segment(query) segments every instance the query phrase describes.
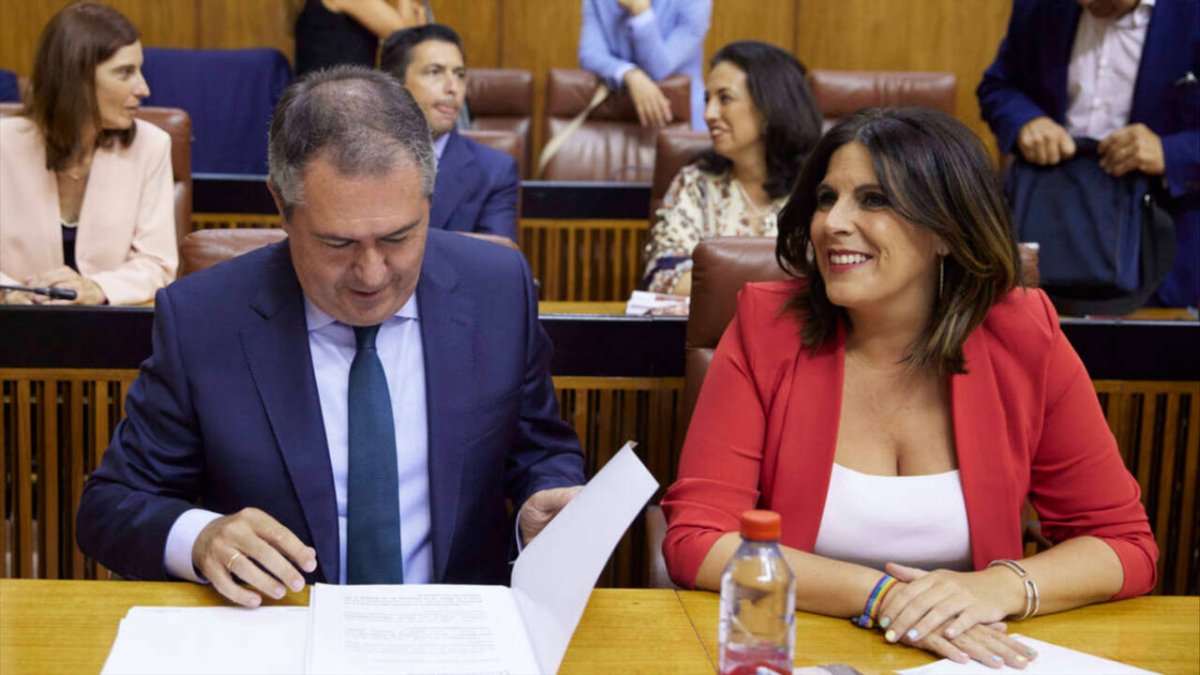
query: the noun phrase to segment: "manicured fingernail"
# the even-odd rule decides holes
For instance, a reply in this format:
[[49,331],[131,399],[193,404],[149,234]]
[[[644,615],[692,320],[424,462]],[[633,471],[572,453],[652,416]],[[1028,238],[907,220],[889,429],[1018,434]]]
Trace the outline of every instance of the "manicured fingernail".
[[952,639],[958,634],[956,630],[952,627],[945,630],[945,637],[948,639]]
[[303,563],[303,567],[304,571],[309,572],[313,572],[316,568],[316,559],[309,559]]
[[1028,663],[1028,659],[1026,657],[1019,655],[1015,656],[1015,660],[1019,663],[1023,664]]
[[1037,654],[1036,650],[1032,647],[1026,646],[1026,651],[1029,656],[1032,657],[1036,656]]
[[906,634],[907,639],[914,641],[918,639],[918,633],[915,628],[909,630]]
[[303,589],[304,583],[302,579],[295,579],[291,584],[291,589],[297,592]]
[[261,597],[256,595],[251,597],[249,602],[251,607],[258,607],[261,603]]
[[878,624],[880,627],[885,629],[891,624],[890,618],[886,617],[882,617],[879,621]]
[[890,629],[885,632],[884,636],[886,641],[894,643],[897,638],[895,631]]
[[998,663],[1000,663],[1004,660],[998,655],[993,655],[990,657],[993,662]]
[[960,663],[965,663],[969,662],[969,656],[964,652],[960,652],[958,656]]
[[282,586],[278,586],[273,589],[272,593],[272,597],[276,599],[280,599],[285,595],[285,590]]

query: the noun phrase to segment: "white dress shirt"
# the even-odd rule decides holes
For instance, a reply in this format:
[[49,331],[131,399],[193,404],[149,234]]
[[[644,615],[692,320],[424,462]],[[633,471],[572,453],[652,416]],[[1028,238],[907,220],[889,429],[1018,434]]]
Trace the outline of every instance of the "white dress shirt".
[[[423,349],[415,294],[395,315],[383,323],[376,339],[377,351],[387,378],[396,431],[397,465],[400,495],[401,536],[405,583],[429,583],[433,580],[427,422]],[[337,321],[304,298],[309,344],[333,475],[338,519],[339,549],[339,583],[346,583],[346,523],[348,468],[348,377],[356,346],[353,328]],[[165,554],[166,569],[175,577],[200,582],[205,581],[196,575],[191,563],[191,553],[196,538],[205,525],[222,515],[201,509],[193,509],[181,514],[169,532]]]
[[1068,69],[1066,129],[1072,136],[1102,139],[1128,124],[1139,64],[1155,0],[1142,0],[1133,10],[1116,19],[1097,19],[1084,10],[1078,25]]

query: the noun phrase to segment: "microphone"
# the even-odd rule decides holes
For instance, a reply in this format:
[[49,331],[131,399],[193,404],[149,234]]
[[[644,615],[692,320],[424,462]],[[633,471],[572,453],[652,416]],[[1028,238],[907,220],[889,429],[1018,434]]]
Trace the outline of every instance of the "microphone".
[[77,294],[75,290],[71,289],[54,287],[29,287],[13,285],[0,285],[0,291],[18,291],[47,296],[52,299],[73,300],[77,298]]

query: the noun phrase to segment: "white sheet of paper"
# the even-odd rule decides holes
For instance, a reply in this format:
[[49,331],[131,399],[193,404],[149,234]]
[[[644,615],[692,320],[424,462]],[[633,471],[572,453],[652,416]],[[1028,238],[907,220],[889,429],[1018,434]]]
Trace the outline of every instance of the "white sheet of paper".
[[1004,667],[998,670],[990,668],[974,661],[962,665],[946,659],[924,666],[898,671],[902,675],[945,675],[994,674],[998,672],[1021,673],[1028,675],[1152,675],[1152,672],[1057,645],[1015,634],[1010,635],[1037,650],[1038,656],[1023,669]]
[[436,585],[343,586],[316,584],[310,596],[312,619],[310,626],[308,672],[323,675],[346,673],[374,674],[499,672],[532,673],[538,670],[522,621],[508,589],[500,586]]
[[122,620],[113,646],[102,670],[102,675],[180,675],[196,673],[239,673],[288,674],[303,672],[305,655],[304,643],[308,618],[308,607],[267,607],[250,610],[230,607],[132,607]]
[[515,564],[512,576],[512,591],[532,642],[540,672],[556,673],[603,566],[629,525],[658,488],[658,484],[633,451],[634,443],[628,442],[522,552]]

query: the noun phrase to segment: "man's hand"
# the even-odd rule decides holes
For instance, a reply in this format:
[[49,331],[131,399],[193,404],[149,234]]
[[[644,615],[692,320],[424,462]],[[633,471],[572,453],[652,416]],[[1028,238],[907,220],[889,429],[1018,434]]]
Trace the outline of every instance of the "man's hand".
[[247,607],[257,607],[263,600],[258,593],[238,585],[233,579],[234,574],[254,589],[277,600],[285,595],[284,584],[294,592],[304,589],[304,580],[296,566],[308,573],[316,570],[316,555],[314,549],[305,545],[289,530],[263,511],[248,507],[236,513],[211,521],[198,535],[192,551],[192,563],[218,592],[235,603]]
[[1028,121],[1020,130],[1017,141],[1018,148],[1025,159],[1031,163],[1043,166],[1052,166],[1072,157],[1076,150],[1074,141],[1064,128],[1048,117],[1041,116]]
[[1142,123],[1127,126],[1114,132],[1101,141],[1098,147],[1101,168],[1113,177],[1119,177],[1136,170],[1149,175],[1159,176],[1165,174],[1165,163],[1161,138]]
[[581,490],[583,486],[572,486],[574,487],[556,488],[539,491],[530,496],[521,509],[518,515],[520,532],[523,542],[528,545],[554,517]]
[[638,115],[639,121],[642,126],[662,126],[672,121],[672,113],[669,101],[655,82],[640,69],[635,68],[628,71],[624,77],[625,86],[633,102]]
[[632,15],[636,16],[641,14],[650,8],[651,4],[650,0],[618,0],[618,4]]

